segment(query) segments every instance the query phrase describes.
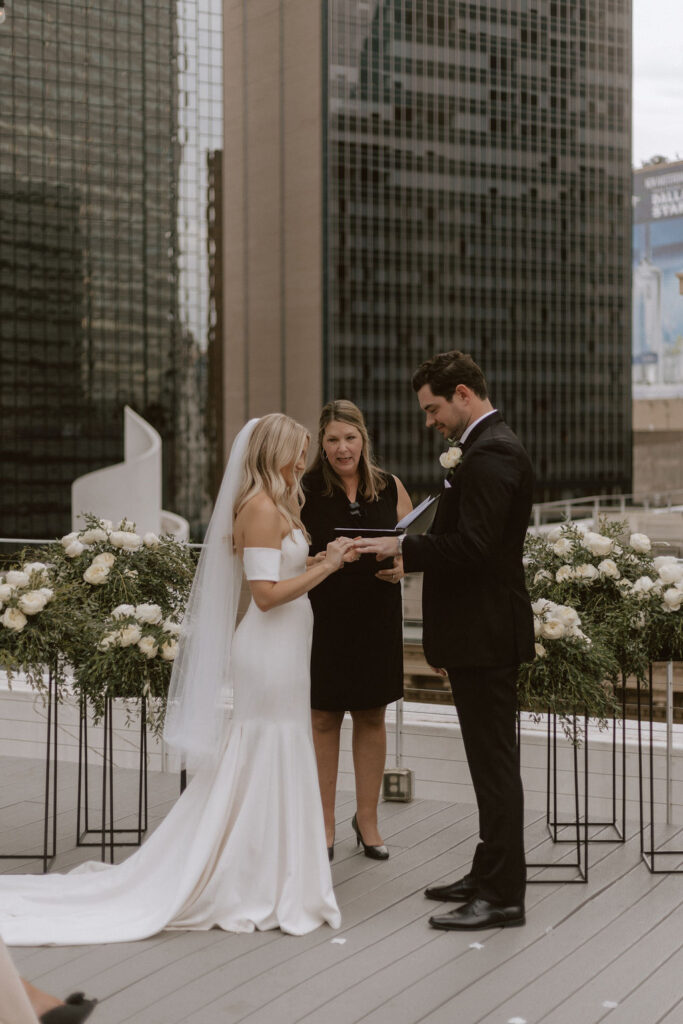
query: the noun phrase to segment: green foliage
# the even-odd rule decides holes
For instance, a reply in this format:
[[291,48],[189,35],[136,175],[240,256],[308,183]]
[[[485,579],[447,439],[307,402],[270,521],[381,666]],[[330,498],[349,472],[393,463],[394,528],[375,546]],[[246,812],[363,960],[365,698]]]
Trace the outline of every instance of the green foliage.
[[580,638],[567,636],[552,641],[544,640],[542,647],[545,653],[534,660],[521,666],[518,678],[518,695],[521,707],[536,713],[549,712],[558,715],[568,738],[573,739],[573,715],[585,715],[598,720],[599,728],[604,728],[617,709],[614,693],[614,684],[620,669],[607,646],[598,639],[588,643]]

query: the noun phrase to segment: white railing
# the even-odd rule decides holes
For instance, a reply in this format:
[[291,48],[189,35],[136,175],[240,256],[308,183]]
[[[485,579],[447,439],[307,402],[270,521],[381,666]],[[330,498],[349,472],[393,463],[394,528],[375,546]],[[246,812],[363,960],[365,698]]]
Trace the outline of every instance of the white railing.
[[532,510],[533,524],[535,528],[550,523],[556,523],[563,519],[592,518],[596,524],[601,513],[616,513],[623,515],[635,511],[678,511],[677,505],[683,507],[683,488],[664,492],[605,495],[595,495],[565,499],[535,504]]

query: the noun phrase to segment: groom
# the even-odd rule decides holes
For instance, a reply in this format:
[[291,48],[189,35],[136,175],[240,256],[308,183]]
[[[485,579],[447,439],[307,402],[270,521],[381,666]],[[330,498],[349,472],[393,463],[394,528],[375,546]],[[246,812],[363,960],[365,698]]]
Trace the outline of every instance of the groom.
[[519,664],[534,657],[533,617],[525,584],[522,560],[524,540],[532,506],[533,470],[525,449],[490,402],[483,373],[469,355],[450,350],[421,364],[411,380],[428,427],[434,427],[454,445],[447,460],[451,465],[430,533],[357,542],[358,551],[402,557],[405,572],[423,572],[423,645],[427,661],[450,680],[479,811],[480,838],[469,873],[459,880],[425,890],[428,899],[465,904],[453,910],[430,917],[432,927],[448,930],[467,930],[524,924],[525,867],[523,837],[523,794],[516,747],[516,679]]

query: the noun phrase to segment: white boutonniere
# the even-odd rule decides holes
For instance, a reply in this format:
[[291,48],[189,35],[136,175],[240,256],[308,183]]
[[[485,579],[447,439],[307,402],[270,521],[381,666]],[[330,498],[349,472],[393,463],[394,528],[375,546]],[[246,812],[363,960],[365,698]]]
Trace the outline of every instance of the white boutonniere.
[[445,452],[441,453],[439,460],[442,467],[449,470],[454,469],[459,463],[463,455],[462,448],[457,446],[452,446]]
[[446,479],[450,484],[454,476],[455,470],[462,460],[463,454],[462,447],[458,444],[452,444],[446,452],[441,453],[439,460],[442,467],[447,470]]

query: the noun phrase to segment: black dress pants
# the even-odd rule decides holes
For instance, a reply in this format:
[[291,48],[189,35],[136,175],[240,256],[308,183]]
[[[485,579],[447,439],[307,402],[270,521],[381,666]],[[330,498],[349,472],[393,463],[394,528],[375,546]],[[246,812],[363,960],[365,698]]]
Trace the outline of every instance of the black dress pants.
[[526,873],[523,832],[523,791],[517,753],[516,718],[517,699],[516,692],[517,666],[500,668],[449,668],[448,673],[478,806],[480,841],[476,849],[470,873],[478,887],[478,895],[493,903],[504,905],[523,905],[526,885]]

